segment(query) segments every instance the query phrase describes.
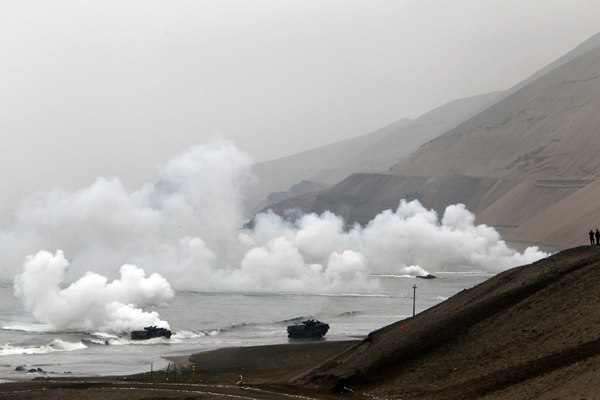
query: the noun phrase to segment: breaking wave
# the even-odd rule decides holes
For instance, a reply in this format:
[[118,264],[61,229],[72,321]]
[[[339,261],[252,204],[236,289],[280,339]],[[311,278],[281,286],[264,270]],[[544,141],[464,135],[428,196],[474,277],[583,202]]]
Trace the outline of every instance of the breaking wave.
[[15,346],[8,344],[0,347],[0,355],[4,356],[17,355],[47,354],[48,353],[63,351],[73,351],[87,348],[87,346],[81,342],[67,342],[59,339],[55,339],[50,344],[37,346]]

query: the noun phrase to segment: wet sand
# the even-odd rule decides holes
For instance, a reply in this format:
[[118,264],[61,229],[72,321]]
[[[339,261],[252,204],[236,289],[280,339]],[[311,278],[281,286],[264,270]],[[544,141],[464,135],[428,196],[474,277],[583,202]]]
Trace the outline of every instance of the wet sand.
[[87,399],[91,400],[106,399],[199,399],[226,398],[289,399],[289,395],[300,396],[312,399],[326,399],[349,398],[325,392],[309,391],[301,388],[284,385],[274,382],[282,382],[302,371],[317,365],[334,355],[344,351],[361,341],[347,341],[331,342],[324,340],[305,342],[301,341],[278,345],[218,349],[212,351],[196,353],[190,356],[166,357],[170,362],[169,371],[163,370],[128,376],[112,376],[97,378],[36,378],[32,380],[0,384],[0,399]]

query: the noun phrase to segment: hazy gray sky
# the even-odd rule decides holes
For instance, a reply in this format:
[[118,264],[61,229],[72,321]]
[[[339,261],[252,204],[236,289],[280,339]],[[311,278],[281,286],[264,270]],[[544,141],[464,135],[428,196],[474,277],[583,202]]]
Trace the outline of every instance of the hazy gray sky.
[[231,139],[258,161],[276,158],[372,131],[404,117],[414,117],[453,99],[509,88],[600,31],[600,0],[532,0],[388,1],[310,0],[122,1],[24,1],[0,0],[0,131],[2,136],[0,226],[22,196],[54,185],[73,189],[90,185],[97,176],[119,176],[131,189],[157,179],[157,167],[190,145],[202,143],[217,132]]

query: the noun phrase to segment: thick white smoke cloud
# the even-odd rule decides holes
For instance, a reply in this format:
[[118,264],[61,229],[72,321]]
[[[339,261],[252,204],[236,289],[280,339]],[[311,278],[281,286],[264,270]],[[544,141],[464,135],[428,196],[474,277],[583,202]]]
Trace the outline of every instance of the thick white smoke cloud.
[[[122,264],[135,264],[147,271],[160,273],[177,289],[208,290],[301,292],[352,292],[373,290],[373,284],[369,277],[372,273],[417,274],[446,270],[459,266],[494,272],[535,261],[548,255],[531,247],[522,254],[511,250],[492,227],[476,225],[474,215],[461,205],[450,205],[440,219],[434,211],[425,209],[418,201],[401,202],[397,210],[387,210],[378,215],[365,227],[356,226],[348,232],[344,230],[344,221],[332,213],[304,215],[292,223],[272,213],[257,215],[255,231],[242,231],[241,201],[244,187],[252,182],[251,159],[228,141],[216,140],[206,145],[193,147],[170,161],[163,169],[158,185],[147,185],[137,191],[128,191],[118,179],[99,179],[90,187],[77,191],[56,190],[37,194],[25,200],[17,213],[15,227],[0,234],[0,258],[3,265],[18,265],[26,254],[34,254],[40,249],[52,250],[63,249],[72,262],[64,279],[73,280],[89,270],[115,278]],[[17,284],[18,291],[33,309],[43,309],[33,292],[25,290],[24,272]],[[59,284],[48,278],[49,291],[55,293]],[[85,322],[50,322],[61,327]],[[84,279],[107,279],[89,273]],[[68,301],[77,302],[75,294]],[[77,293],[74,288],[66,293]]]
[[158,312],[143,312],[141,307],[167,306],[175,295],[168,282],[158,274],[153,274],[147,279],[143,270],[132,265],[123,265],[120,270],[121,278],[109,283],[106,278],[90,271],[82,278],[63,289],[59,288],[63,280],[65,271],[69,264],[59,249],[55,254],[40,250],[35,256],[28,256],[23,266],[23,272],[16,277],[14,282],[15,294],[20,297],[38,320],[48,324],[55,329],[73,329],[96,330],[112,332],[125,332],[151,325],[169,328],[168,323],[159,319]]
[[475,225],[475,216],[461,204],[448,206],[440,221],[435,211],[426,209],[417,201],[407,202],[403,199],[396,211],[388,210],[376,216],[366,227],[356,226],[348,232],[344,232],[342,219],[328,211],[319,216],[312,214],[303,216],[294,224],[285,223],[279,216],[271,213],[258,216],[253,240],[260,247],[267,245],[275,238],[284,238],[296,248],[306,261],[328,266],[328,257],[350,249],[360,255],[363,274],[380,273],[397,273],[419,275],[434,271],[451,270],[455,267],[471,267],[493,273],[536,261],[548,255],[535,247],[529,248],[522,254],[510,249],[494,228],[483,225]]
[[171,160],[161,171],[161,178],[157,185],[146,185],[137,191],[130,191],[116,178],[110,179],[100,178],[89,187],[78,191],[69,191],[57,188],[45,193],[38,193],[24,200],[16,214],[15,227],[0,234],[0,265],[20,265],[25,255],[34,253],[41,249],[62,249],[72,260],[73,278],[84,271],[108,268],[104,271],[113,275],[121,265],[127,263],[153,264],[159,268],[155,255],[162,255],[169,260],[168,265],[178,258],[179,238],[201,238],[211,251],[221,255],[213,260],[221,267],[231,264],[229,257],[238,245],[235,233],[242,218],[239,205],[242,199],[241,189],[252,180],[251,158],[237,149],[230,141],[217,140],[205,146],[195,146]]
[[375,265],[393,267],[395,264],[402,268],[412,265],[418,265],[430,271],[439,271],[458,266],[470,266],[495,273],[520,265],[527,264],[549,256],[535,247],[530,247],[522,254],[510,249],[494,228],[483,225],[475,225],[475,217],[463,204],[451,205],[447,207],[440,222],[435,211],[426,209],[417,201],[407,202],[402,200],[396,212],[388,210],[380,214],[363,229],[357,227],[350,233],[364,238],[364,252]]

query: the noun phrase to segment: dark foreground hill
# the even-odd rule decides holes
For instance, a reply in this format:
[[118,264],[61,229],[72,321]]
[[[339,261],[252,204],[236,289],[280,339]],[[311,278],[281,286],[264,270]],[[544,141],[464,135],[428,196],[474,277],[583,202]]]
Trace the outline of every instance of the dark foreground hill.
[[422,399],[516,399],[534,398],[563,399],[600,398],[600,245],[570,249],[536,263],[507,271],[469,290],[462,291],[448,300],[418,315],[371,333],[368,338],[339,355],[292,379],[290,383],[306,388],[360,394],[375,398]]

